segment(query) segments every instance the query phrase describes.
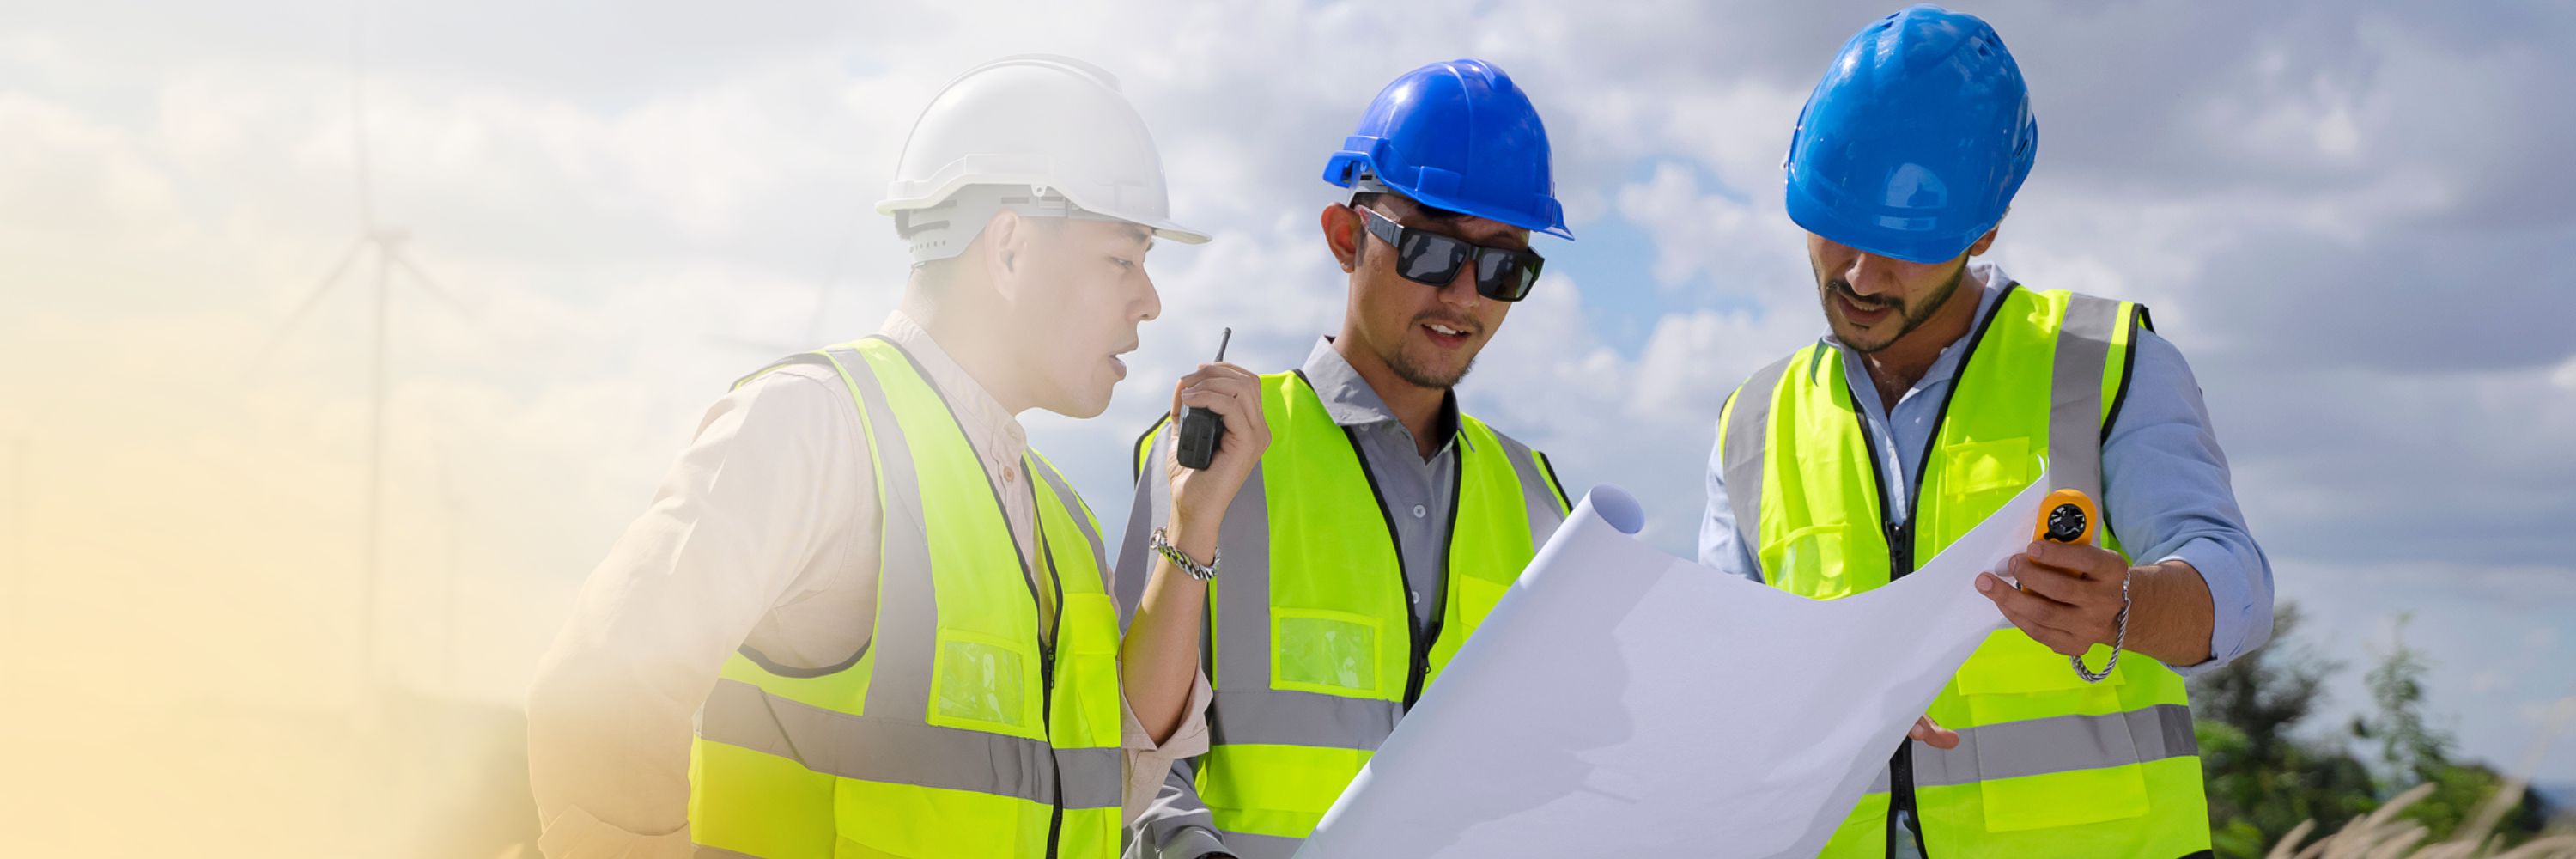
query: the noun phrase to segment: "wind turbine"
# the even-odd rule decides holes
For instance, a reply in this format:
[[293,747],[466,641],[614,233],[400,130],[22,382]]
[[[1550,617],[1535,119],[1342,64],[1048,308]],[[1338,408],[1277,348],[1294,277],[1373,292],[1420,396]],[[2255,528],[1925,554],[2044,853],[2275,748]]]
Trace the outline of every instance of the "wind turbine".
[[381,531],[385,407],[388,395],[387,350],[391,298],[396,268],[408,275],[414,286],[469,318],[473,313],[438,284],[406,251],[409,231],[382,223],[373,207],[371,164],[366,122],[366,85],[362,14],[352,24],[353,73],[351,87],[352,131],[358,205],[358,233],[330,271],[285,320],[254,359],[251,368],[255,373],[276,349],[333,290],[362,256],[372,256],[374,272],[370,358],[370,402],[365,507],[365,562],[361,587],[361,640],[358,670],[362,678],[372,678],[377,658],[379,624],[377,608],[382,562]]

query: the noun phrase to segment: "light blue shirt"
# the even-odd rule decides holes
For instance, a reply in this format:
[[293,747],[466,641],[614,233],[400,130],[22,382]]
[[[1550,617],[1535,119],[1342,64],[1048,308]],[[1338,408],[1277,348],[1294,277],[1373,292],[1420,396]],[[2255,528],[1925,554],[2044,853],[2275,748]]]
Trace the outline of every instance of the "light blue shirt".
[[[2194,666],[2171,666],[2185,676],[2210,670],[2265,643],[2272,631],[2274,583],[2267,559],[2251,536],[2231,487],[2227,462],[2212,429],[2199,386],[2179,351],[2164,338],[2142,329],[2133,345],[2134,362],[2129,387],[2102,451],[2104,507],[2112,530],[2136,559],[2185,560],[2201,573],[2211,595],[2215,615],[2208,661]],[[1892,412],[1883,406],[1874,384],[1851,384],[1854,400],[1868,426],[1891,515],[1900,519],[1942,405],[1950,395],[1965,337],[1944,349],[1922,379],[1899,398]],[[1739,532],[1724,484],[1722,463],[1713,447],[1707,474],[1708,504],[1698,545],[1701,564],[1760,581],[1754,548]],[[1978,318],[1983,321],[2010,280],[1998,267],[1978,263],[1969,268],[1968,281],[1981,285]],[[1869,379],[1861,358],[1828,335],[1820,342],[1840,352],[1848,380]]]

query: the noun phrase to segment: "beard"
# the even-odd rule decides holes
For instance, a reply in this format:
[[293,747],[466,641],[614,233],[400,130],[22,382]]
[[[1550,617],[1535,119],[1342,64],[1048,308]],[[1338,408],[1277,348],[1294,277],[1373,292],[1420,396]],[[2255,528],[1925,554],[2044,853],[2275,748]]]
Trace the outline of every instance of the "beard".
[[1387,366],[1403,381],[1419,387],[1444,390],[1452,388],[1473,368],[1474,356],[1470,357],[1453,372],[1444,373],[1416,364],[1399,350],[1394,354],[1385,356]]
[[1843,336],[1846,345],[1863,354],[1869,354],[1884,350],[1924,324],[1944,307],[1955,294],[1964,278],[1966,261],[1962,260],[1943,284],[1919,301],[1909,302],[1893,299],[1873,299],[1858,295],[1846,281],[1839,277],[1830,278],[1825,283],[1827,314],[1832,318],[1832,298],[1836,295],[1866,309],[1891,307],[1897,310],[1901,323],[1897,332],[1882,342],[1867,345],[1852,342],[1853,338]]
[[1467,317],[1437,312],[1423,312],[1408,322],[1407,336],[1397,338],[1395,348],[1383,351],[1380,358],[1401,380],[1420,388],[1450,390],[1472,370],[1476,354],[1471,352],[1454,371],[1444,371],[1413,361],[1406,353],[1404,346],[1410,339],[1411,330],[1427,324],[1438,323],[1463,331],[1482,331],[1482,326]]

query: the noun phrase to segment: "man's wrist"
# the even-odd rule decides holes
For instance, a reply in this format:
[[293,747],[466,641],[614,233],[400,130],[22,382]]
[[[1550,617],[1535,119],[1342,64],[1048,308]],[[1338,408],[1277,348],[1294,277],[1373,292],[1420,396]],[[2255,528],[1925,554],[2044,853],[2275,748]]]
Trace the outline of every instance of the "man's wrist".
[[2153,564],[2134,567],[2130,571],[2132,590],[2128,648],[2172,664],[2191,665],[2206,661],[2213,651],[2205,635],[2175,635],[2196,628],[2195,617],[2209,601],[2206,582],[2196,567],[2182,559],[2169,559]]
[[1218,547],[1218,537],[1222,516],[1218,516],[1216,522],[1203,523],[1183,516],[1176,510],[1163,527],[1166,538],[1174,547],[1200,563],[1212,562]]

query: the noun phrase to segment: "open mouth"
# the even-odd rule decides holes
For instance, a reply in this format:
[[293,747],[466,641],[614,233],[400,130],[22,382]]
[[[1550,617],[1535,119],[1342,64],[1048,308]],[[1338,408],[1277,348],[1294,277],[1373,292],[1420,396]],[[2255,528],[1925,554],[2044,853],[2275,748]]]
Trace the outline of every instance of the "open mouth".
[[1894,305],[1865,305],[1855,301],[1849,296],[1837,293],[1835,297],[1843,306],[1844,314],[1848,320],[1857,325],[1866,326],[1874,324],[1886,318],[1895,311]]
[[1473,334],[1470,330],[1443,323],[1422,323],[1418,327],[1437,345],[1447,348],[1454,348],[1464,345]]

